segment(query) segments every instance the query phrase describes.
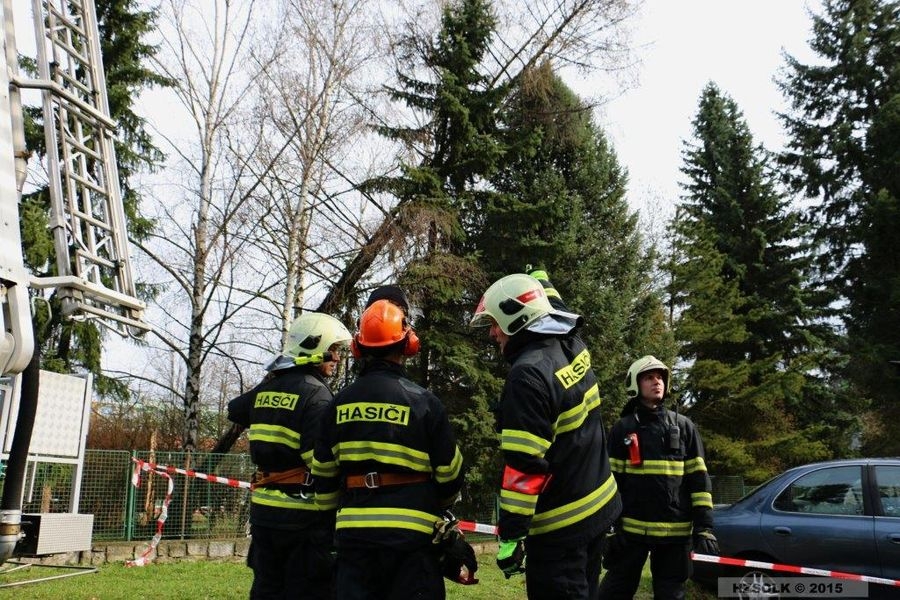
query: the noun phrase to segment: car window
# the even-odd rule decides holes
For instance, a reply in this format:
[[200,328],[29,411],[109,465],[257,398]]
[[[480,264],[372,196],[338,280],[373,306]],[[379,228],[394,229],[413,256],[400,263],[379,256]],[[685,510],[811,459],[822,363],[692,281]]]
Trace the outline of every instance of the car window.
[[817,514],[856,515],[863,515],[863,505],[861,479],[861,466],[840,466],[820,469],[799,477],[779,494],[774,503],[775,508],[782,511]]
[[878,487],[878,490],[885,516],[900,517],[900,466],[875,465],[875,475]]

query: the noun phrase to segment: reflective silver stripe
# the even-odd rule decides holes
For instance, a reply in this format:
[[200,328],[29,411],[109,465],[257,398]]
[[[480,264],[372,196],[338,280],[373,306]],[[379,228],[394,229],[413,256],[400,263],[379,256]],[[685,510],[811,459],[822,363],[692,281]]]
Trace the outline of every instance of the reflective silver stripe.
[[591,493],[584,497],[556,508],[540,513],[535,514],[529,530],[529,535],[535,535],[560,529],[585,519],[599,510],[615,496],[617,489],[614,477],[610,475],[607,480]]
[[429,535],[433,534],[435,522],[441,520],[439,516],[420,511],[406,509],[381,507],[363,508],[353,507],[355,508],[343,508],[336,513],[336,529],[355,528],[394,528],[407,529],[424,533]]

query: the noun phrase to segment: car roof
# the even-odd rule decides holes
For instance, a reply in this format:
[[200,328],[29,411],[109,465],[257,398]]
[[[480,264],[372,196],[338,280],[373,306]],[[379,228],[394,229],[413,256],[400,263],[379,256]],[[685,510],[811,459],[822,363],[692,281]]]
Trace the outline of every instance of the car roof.
[[814,462],[796,466],[785,471],[785,473],[795,472],[799,470],[803,470],[826,467],[840,466],[873,465],[883,464],[892,465],[900,465],[900,457],[872,457],[870,458],[836,459],[827,461]]

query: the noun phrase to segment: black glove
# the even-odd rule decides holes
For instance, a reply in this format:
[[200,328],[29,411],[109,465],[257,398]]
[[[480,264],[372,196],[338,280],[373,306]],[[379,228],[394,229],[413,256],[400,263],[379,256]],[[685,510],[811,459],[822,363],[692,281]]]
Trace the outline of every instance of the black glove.
[[524,572],[526,554],[524,544],[524,538],[510,540],[501,540],[500,542],[496,561],[498,566],[503,572],[508,580],[512,575]]
[[615,526],[611,526],[604,536],[601,542],[601,551],[603,559],[603,564],[609,569],[608,565],[615,564],[628,544],[628,541],[624,532]]
[[465,585],[477,584],[478,580],[475,576],[478,566],[474,550],[465,540],[461,534],[450,543],[445,543],[441,549],[440,563],[443,576],[451,581]]
[[694,532],[693,537],[693,551],[698,554],[717,556],[720,554],[718,542],[711,529],[702,529]]

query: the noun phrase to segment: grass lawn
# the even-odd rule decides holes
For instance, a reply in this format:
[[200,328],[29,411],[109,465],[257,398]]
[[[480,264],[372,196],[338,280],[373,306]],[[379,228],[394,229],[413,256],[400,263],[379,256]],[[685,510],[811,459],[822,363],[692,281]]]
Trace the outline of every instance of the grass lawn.
[[[0,599],[13,598],[26,598],[33,600],[240,600],[247,599],[251,580],[251,572],[243,563],[205,561],[158,564],[129,568],[116,564],[100,566],[98,572],[20,586],[0,588]],[[492,553],[479,556],[480,568],[478,572],[480,583],[473,586],[463,586],[447,582],[448,599],[495,600],[520,600],[525,598],[524,578],[519,576],[506,580],[496,567]],[[72,569],[45,567],[32,567],[17,572],[0,574],[0,586],[11,582],[72,573]],[[645,568],[644,578],[635,599],[640,600],[651,600],[649,573]],[[715,598],[694,588],[689,588],[687,596],[694,599]],[[10,568],[8,563],[2,570]]]

